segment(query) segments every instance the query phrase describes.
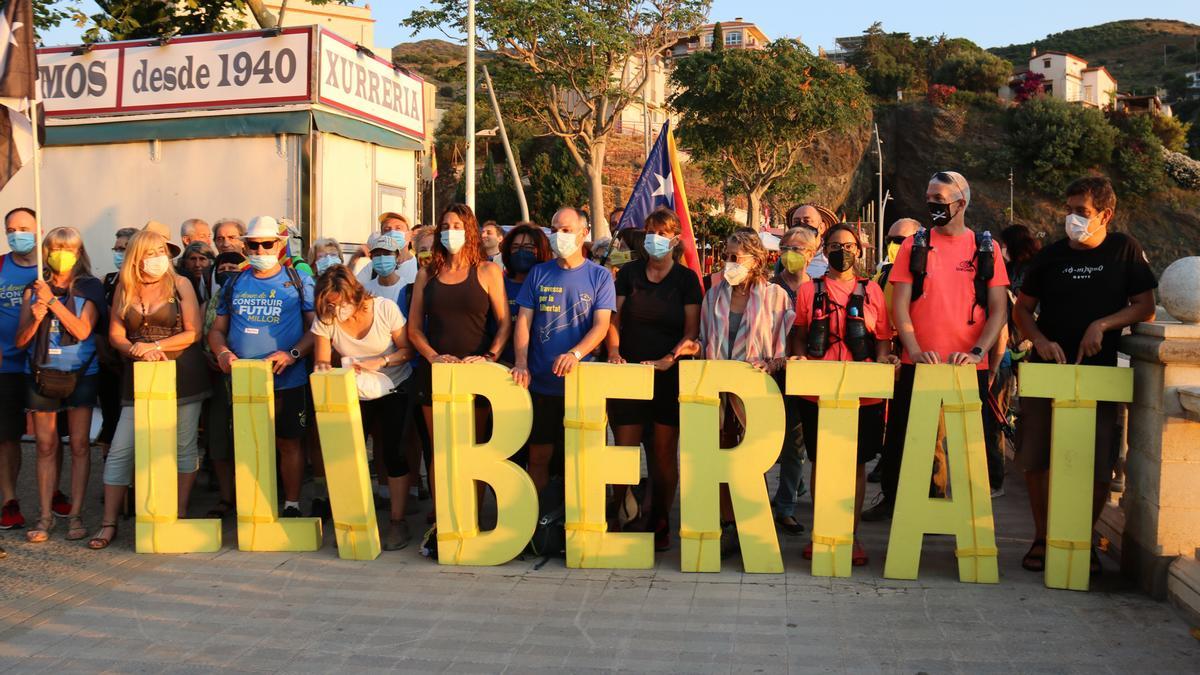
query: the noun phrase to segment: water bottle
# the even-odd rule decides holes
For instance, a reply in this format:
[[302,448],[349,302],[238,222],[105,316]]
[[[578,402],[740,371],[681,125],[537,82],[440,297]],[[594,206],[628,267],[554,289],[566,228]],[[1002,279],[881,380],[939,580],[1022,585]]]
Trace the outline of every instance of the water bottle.
[[920,228],[914,236],[913,240],[913,244],[910,251],[910,271],[916,274],[924,274],[926,270],[929,250],[929,235],[926,229]]
[[815,303],[814,314],[809,327],[807,353],[810,358],[819,359],[824,358],[829,342],[829,317],[825,307],[824,294],[822,294]]
[[995,248],[993,238],[990,231],[983,231],[979,239],[979,243],[977,253],[977,265],[976,278],[980,281],[987,281],[991,280],[994,274],[995,256]]
[[844,329],[844,340],[855,361],[865,361],[871,357],[869,350],[865,320],[861,315],[858,307],[850,307],[848,311]]

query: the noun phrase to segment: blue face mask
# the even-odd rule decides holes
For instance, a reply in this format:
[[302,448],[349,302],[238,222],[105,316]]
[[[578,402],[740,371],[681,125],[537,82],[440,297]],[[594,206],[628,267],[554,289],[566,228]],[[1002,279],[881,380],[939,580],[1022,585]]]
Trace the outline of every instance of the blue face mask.
[[527,273],[536,263],[536,256],[534,252],[529,250],[523,249],[512,251],[510,256],[508,268],[514,272],[520,274]]
[[650,233],[645,236],[644,248],[648,255],[656,259],[661,259],[667,256],[670,252],[672,248],[672,239],[654,233]]
[[393,230],[386,233],[396,244],[399,249],[404,249],[407,243],[406,234],[404,231],[397,230]]
[[113,250],[113,260],[115,267],[119,270],[122,268],[125,257],[125,251]]
[[322,274],[331,267],[342,262],[339,257],[331,254],[319,257],[316,261],[316,270],[318,275]]
[[30,253],[34,248],[36,244],[36,237],[34,233],[30,232],[14,232],[8,234],[7,238],[9,245],[13,252],[22,255]]
[[372,268],[378,276],[389,276],[396,268],[396,257],[392,255],[377,256],[372,258]]

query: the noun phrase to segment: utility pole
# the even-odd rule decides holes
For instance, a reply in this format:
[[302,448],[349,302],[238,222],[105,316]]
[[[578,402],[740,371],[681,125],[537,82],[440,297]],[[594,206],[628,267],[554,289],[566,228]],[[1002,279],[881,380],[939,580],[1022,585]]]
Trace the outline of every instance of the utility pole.
[[512,177],[519,204],[522,221],[529,221],[529,213],[526,198],[514,154],[511,147],[490,74],[485,64],[482,69],[494,114],[496,118],[499,132],[506,155],[509,169]]
[[649,54],[647,51],[643,56],[643,64],[645,72],[645,77],[642,88],[643,123],[644,123],[643,137],[644,149],[644,157],[648,158],[651,148],[651,119],[647,89],[650,85],[650,79],[653,75]]
[[475,0],[468,0],[467,23],[466,27],[468,47],[466,58],[466,66],[467,81],[466,85],[465,156],[465,197],[467,205],[473,210],[475,209],[475,54],[476,39],[475,18]]
[[878,168],[877,172],[878,182],[878,205],[876,223],[876,238],[875,242],[877,251],[877,255],[881,260],[886,250],[884,243],[883,217],[885,202],[885,197],[883,185],[883,167],[882,144],[877,123],[873,125],[874,127],[874,136],[876,144],[876,150],[878,161]]

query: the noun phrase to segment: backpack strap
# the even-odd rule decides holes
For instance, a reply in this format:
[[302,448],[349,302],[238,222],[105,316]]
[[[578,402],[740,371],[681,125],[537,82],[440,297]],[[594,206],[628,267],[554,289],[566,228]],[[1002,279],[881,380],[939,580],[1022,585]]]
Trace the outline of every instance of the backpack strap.
[[985,320],[990,314],[988,299],[988,286],[994,275],[995,253],[994,249],[988,256],[992,260],[984,260],[980,254],[984,239],[981,231],[974,232],[975,240],[975,253],[974,257],[975,271],[974,281],[975,303],[985,311]]
[[232,315],[232,301],[234,289],[237,282],[246,271],[244,269],[238,271],[226,281],[221,290],[221,304],[224,308],[226,315]]
[[303,312],[302,308],[304,300],[303,289],[303,280],[299,271],[293,266],[284,267],[288,275],[290,281],[298,293],[301,309]]
[[[914,302],[919,299],[923,294],[923,289],[925,278],[927,272],[928,254],[932,247],[929,243],[932,231],[927,231],[925,241],[927,242],[925,246],[919,247],[916,244],[918,240],[914,238],[913,245],[910,250],[909,268],[913,280],[911,287],[911,297],[910,302]],[[915,254],[918,248],[924,249],[925,255],[919,256]]]

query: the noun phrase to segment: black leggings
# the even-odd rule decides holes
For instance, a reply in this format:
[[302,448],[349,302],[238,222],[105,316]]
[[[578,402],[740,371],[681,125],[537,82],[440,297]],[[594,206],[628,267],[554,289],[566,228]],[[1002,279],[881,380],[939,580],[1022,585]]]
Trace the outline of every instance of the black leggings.
[[395,391],[378,399],[360,401],[361,417],[365,436],[375,431],[375,452],[382,454],[389,478],[399,478],[405,476],[410,472],[402,446],[408,405],[406,393]]

